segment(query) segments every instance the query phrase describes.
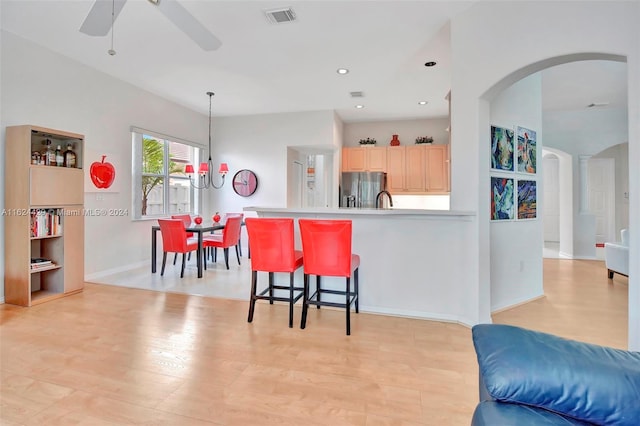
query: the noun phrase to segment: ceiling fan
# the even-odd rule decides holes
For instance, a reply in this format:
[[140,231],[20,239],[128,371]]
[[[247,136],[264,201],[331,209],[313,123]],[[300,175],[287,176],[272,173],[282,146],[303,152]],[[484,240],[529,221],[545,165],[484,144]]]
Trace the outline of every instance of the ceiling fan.
[[[209,51],[218,49],[221,45],[221,41],[216,37],[176,0],[147,0],[153,5],[171,21],[175,25],[204,50]],[[106,36],[111,29],[115,20],[124,6],[127,0],[96,0],[80,28],[80,32],[92,36]]]

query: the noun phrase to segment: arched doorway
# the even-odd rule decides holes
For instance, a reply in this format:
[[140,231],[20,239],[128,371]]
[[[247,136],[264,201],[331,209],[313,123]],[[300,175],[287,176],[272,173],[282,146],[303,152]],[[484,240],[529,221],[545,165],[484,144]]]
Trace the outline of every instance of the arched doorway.
[[[544,209],[542,213],[544,242],[557,242],[557,258],[573,258],[573,202],[573,166],[571,156],[565,152],[552,148],[542,147],[543,163],[543,187]],[[552,206],[547,203],[558,203]]]
[[[487,233],[489,244],[489,267],[488,276],[489,298],[491,310],[508,308],[510,299],[512,306],[543,296],[542,275],[542,253],[535,254],[537,244],[533,242],[530,247],[508,236],[536,233],[526,229],[522,232],[525,226],[504,226],[505,230],[495,230],[496,226],[487,220],[489,228]],[[563,246],[564,257],[571,257],[575,254],[575,246],[582,250],[577,257],[586,257],[583,247],[588,247],[595,252],[595,244],[589,244],[585,236],[589,234],[579,232],[589,228],[589,215],[579,210],[582,192],[574,190],[577,183],[586,176],[579,167],[580,163],[575,151],[572,156],[556,148],[559,154],[553,153],[558,159],[564,158],[570,172],[566,175],[568,184],[565,188],[565,193],[570,194],[561,198],[568,201],[566,206],[571,215],[565,217],[565,237]],[[483,95],[480,110],[481,121],[486,116],[492,118],[492,101],[517,82],[548,67],[571,62],[589,60],[606,60],[620,62],[625,62],[625,58],[613,55],[594,54],[567,55],[567,56],[533,64],[512,74],[495,85]],[[492,171],[483,163],[482,143],[480,143],[480,174],[490,176]],[[529,289],[525,291],[512,283],[521,284],[524,280]],[[543,232],[542,220],[537,227],[540,236]],[[534,280],[540,279],[539,283],[526,283],[526,280]],[[480,211],[484,202],[481,196],[480,203]],[[543,155],[541,150],[537,153],[541,159]],[[541,177],[535,177],[540,186]],[[520,179],[516,172],[514,179]],[[542,146],[546,137],[542,136]],[[509,253],[510,257],[505,257],[504,253]],[[520,77],[515,81],[511,81],[515,77]],[[570,184],[573,176],[574,185]],[[487,168],[484,173],[481,168]],[[525,225],[530,228],[531,224]]]

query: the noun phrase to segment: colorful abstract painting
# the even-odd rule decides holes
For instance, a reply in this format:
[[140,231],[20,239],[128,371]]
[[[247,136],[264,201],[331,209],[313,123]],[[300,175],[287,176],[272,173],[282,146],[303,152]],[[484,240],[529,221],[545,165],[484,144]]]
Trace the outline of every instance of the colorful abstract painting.
[[491,220],[514,220],[515,202],[514,179],[510,178],[496,177],[491,177]]
[[537,199],[536,192],[536,181],[530,180],[518,180],[517,185],[518,211],[518,219],[532,219],[536,218]]
[[532,130],[521,127],[517,127],[517,171],[523,173],[527,173],[536,174],[536,132]]
[[495,170],[514,171],[514,130],[506,128],[491,126],[491,168]]

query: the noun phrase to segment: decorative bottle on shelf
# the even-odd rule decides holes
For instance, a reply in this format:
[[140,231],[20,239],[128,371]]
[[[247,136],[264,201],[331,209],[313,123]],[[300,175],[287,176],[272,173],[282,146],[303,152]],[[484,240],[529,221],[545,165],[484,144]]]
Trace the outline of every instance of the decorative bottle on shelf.
[[55,165],[55,152],[51,149],[51,145],[52,141],[49,139],[47,139],[43,142],[47,145],[46,146],[45,150],[43,151],[44,165],[48,166]]
[[62,167],[63,166],[64,158],[62,150],[60,145],[57,145],[55,152],[55,162],[56,166]]
[[400,140],[399,142],[398,136],[399,135],[395,134],[393,136],[392,134],[392,139],[390,143],[391,146],[399,146],[400,144]]
[[76,155],[72,148],[72,144],[70,143],[69,143],[65,152],[64,153],[64,166],[70,168],[75,168],[76,166]]

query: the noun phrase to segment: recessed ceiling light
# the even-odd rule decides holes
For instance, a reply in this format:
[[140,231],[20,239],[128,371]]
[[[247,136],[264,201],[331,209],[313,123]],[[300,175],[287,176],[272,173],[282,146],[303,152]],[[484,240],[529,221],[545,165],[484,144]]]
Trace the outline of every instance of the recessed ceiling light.
[[429,102],[425,101],[419,101],[418,104],[421,105],[425,105]]
[[434,61],[429,61],[424,64],[427,67],[432,67],[436,65],[436,62]]
[[356,105],[355,107],[356,109],[360,109],[364,108],[364,105]]
[[335,71],[340,75],[345,75],[349,73],[349,70],[345,68],[339,68]]

